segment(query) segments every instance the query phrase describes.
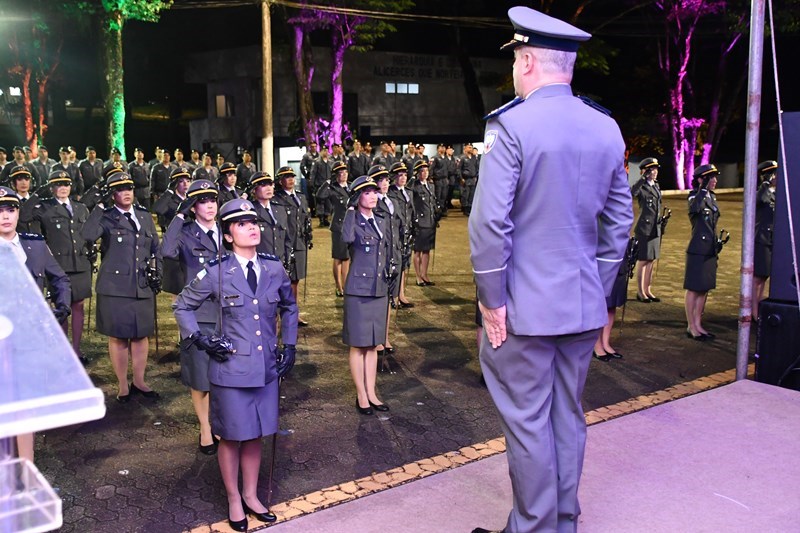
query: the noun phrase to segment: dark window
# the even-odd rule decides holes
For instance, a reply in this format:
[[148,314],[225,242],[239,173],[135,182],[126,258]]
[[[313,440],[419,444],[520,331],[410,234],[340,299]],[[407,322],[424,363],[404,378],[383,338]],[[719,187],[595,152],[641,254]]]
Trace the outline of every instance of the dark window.
[[316,115],[326,116],[330,114],[330,105],[329,96],[326,91],[312,91],[312,99],[314,111]]

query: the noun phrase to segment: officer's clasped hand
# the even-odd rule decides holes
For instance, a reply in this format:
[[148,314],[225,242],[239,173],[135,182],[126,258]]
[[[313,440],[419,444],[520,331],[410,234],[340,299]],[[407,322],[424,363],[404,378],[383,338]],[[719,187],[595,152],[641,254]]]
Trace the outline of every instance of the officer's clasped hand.
[[53,309],[54,315],[59,324],[63,323],[71,314],[71,309],[66,306],[58,306]]
[[283,349],[278,354],[276,364],[278,377],[282,378],[289,373],[295,364],[296,354],[296,349],[295,345],[284,345]]
[[232,352],[232,344],[228,337],[215,335],[202,335],[199,331],[192,334],[189,338],[189,346],[193,343],[197,345],[198,349],[205,351],[209,356],[219,362],[224,362],[228,360],[228,354]]

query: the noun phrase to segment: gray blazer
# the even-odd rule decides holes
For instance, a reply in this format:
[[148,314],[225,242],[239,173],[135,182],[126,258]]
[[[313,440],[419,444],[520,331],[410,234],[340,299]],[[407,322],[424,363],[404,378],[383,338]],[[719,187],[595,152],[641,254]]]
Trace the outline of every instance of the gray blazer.
[[275,219],[274,222],[266,208],[262,206],[260,202],[254,200],[253,204],[260,219],[259,224],[261,235],[261,241],[257,248],[260,253],[278,256],[283,265],[288,265],[288,259],[293,252],[292,242],[290,240],[288,230],[288,218],[285,209],[281,206],[273,201],[270,202],[271,211]]
[[345,295],[376,297],[386,296],[388,292],[388,285],[385,274],[391,255],[391,229],[387,220],[377,213],[373,215],[381,235],[377,234],[369,224],[364,216],[356,212],[354,208],[349,208],[344,218],[342,234],[342,240],[349,245],[351,263],[345,285],[344,291]]
[[662,207],[662,200],[660,191],[655,183],[652,185],[648,183],[646,179],[642,178],[631,187],[632,196],[637,199],[640,210],[640,215],[635,227],[634,232],[637,238],[641,241],[647,240],[659,237],[661,233],[660,220],[660,215]]
[[198,320],[195,312],[208,298],[221,303],[223,321],[217,327],[233,341],[234,351],[225,362],[209,359],[209,381],[215,385],[231,387],[260,387],[277,379],[276,361],[278,340],[276,329],[279,312],[281,320],[281,339],[283,344],[296,345],[298,311],[289,278],[277,257],[264,254],[257,254],[261,271],[255,294],[251,289],[239,264],[231,255],[222,258],[222,263],[212,262],[191,281],[178,296],[173,307],[177,323],[184,338],[199,330]]
[[87,208],[79,202],[71,201],[72,214],[54,198],[43,200],[33,208],[34,230],[44,235],[48,245],[56,260],[65,272],[87,272],[91,267],[87,255],[90,245],[81,234],[82,228],[89,216]]
[[488,119],[485,136],[485,154],[481,159],[480,175],[469,220],[471,256],[480,301],[490,309],[507,305],[507,328],[511,334],[534,336],[572,334],[599,328],[607,323],[606,297],[610,294],[625,251],[633,218],[631,196],[624,166],[625,144],[615,121],[573,96],[571,87],[564,83],[540,87],[525,99]]

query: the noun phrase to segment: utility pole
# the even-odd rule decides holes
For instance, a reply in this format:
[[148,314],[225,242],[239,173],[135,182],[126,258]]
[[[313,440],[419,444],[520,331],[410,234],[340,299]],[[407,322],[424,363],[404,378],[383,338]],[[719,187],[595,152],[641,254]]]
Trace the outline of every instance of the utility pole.
[[262,0],[261,4],[262,18],[262,126],[263,133],[262,142],[261,170],[274,175],[275,171],[273,157],[274,149],[272,104],[273,100],[272,67],[271,24],[270,8],[273,0]]

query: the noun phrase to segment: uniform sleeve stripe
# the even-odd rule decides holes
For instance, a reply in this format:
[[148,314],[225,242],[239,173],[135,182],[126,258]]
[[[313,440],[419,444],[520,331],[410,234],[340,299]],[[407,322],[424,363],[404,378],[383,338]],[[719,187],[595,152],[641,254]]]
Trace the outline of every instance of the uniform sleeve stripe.
[[608,262],[617,263],[615,262],[620,262],[624,259],[623,258],[617,259],[611,259],[601,258],[597,258],[598,261]]
[[507,265],[504,265],[503,267],[495,269],[486,270],[482,271],[474,270],[472,271],[476,274],[484,274],[501,271],[505,270],[507,267]]

